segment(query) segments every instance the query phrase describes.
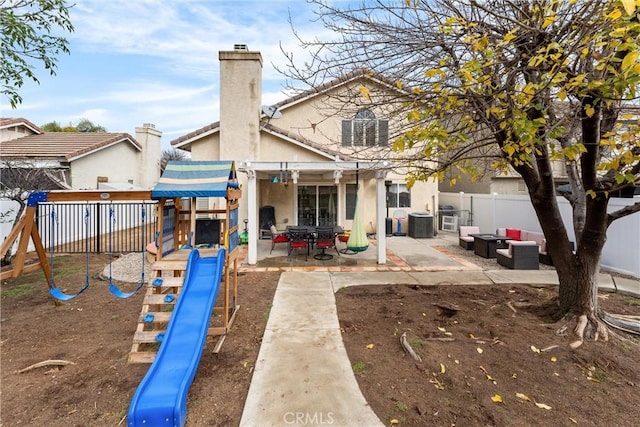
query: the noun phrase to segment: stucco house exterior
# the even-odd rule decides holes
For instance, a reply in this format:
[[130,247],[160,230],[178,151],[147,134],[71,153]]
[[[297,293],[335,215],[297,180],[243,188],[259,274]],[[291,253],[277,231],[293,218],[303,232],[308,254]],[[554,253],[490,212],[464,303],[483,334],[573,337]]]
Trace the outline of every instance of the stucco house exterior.
[[[432,213],[437,205],[438,186],[436,181],[420,182],[408,190],[404,177],[394,165],[393,136],[398,128],[404,125],[405,117],[391,114],[383,102],[370,102],[362,97],[341,95],[366,92],[368,98],[388,96],[406,96],[391,83],[364,70],[357,70],[342,77],[268,107],[261,105],[263,60],[260,52],[251,51],[244,45],[235,45],[234,50],[219,52],[220,68],[220,120],[171,141],[173,147],[191,152],[192,160],[234,160],[238,166],[240,181],[243,187],[243,202],[240,215],[248,220],[249,240],[248,263],[256,263],[255,243],[266,227],[264,215],[271,208],[276,229],[282,230],[288,225],[338,225],[351,230],[356,202],[367,233],[375,233],[377,237],[378,263],[385,263],[385,224],[398,213],[405,217],[413,212]],[[402,231],[407,232],[407,221],[401,220]],[[397,230],[397,222],[393,221],[393,231]]]
[[142,189],[151,188],[157,181],[160,175],[161,143],[161,133],[150,123],[136,128],[136,138],[126,133],[51,132],[43,132],[40,128],[24,118],[0,118],[0,160],[3,165],[12,164],[16,166],[46,168],[52,178],[57,179],[61,188],[79,190],[106,188],[115,189]]
[[[28,170],[35,168],[43,169],[45,173],[34,176],[38,187],[30,190],[136,190],[152,188],[160,177],[161,133],[150,123],[136,128],[136,138],[127,133],[45,132],[25,118],[0,118],[0,187],[5,195],[17,188],[13,183],[23,183],[30,175]],[[19,202],[13,200],[0,198],[0,214],[4,215],[4,221],[0,222],[0,242],[11,232],[13,220],[21,211]],[[21,168],[27,169],[24,173]]]

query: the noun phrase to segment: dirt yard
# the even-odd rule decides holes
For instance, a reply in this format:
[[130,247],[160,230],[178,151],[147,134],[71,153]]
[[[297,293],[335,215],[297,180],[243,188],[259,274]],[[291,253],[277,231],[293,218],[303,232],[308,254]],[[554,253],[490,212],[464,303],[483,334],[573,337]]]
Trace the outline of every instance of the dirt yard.
[[[410,426],[541,426],[635,426],[640,416],[640,349],[638,340],[624,334],[625,341],[615,338],[608,342],[587,343],[575,351],[568,350],[568,339],[554,334],[561,323],[553,323],[548,311],[554,289],[536,289],[526,286],[457,287],[413,287],[401,285],[343,289],[336,295],[345,344],[363,393],[375,412],[386,425]],[[1,283],[1,426],[124,426],[130,399],[149,365],[131,365],[126,362],[143,295],[117,301],[98,277],[109,260],[106,256],[91,256],[91,287],[76,299],[57,308],[51,303],[40,271]],[[239,277],[239,314],[219,354],[207,347],[189,394],[187,426],[238,426],[279,273],[245,273]],[[71,291],[85,282],[84,255],[56,258],[56,278]],[[599,302],[610,312],[640,315],[640,300],[613,294],[602,294]],[[19,373],[23,369],[39,362],[56,359],[74,363],[66,366],[46,366]],[[399,342],[403,333],[423,362],[416,362],[404,352]],[[434,304],[454,307],[456,311],[446,312]]]

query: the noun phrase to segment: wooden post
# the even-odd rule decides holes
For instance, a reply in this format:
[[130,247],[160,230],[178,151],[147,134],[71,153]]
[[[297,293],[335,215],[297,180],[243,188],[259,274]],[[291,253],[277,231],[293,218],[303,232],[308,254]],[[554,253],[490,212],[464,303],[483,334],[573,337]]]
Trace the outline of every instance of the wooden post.
[[14,264],[14,269],[13,277],[17,277],[21,274],[23,269],[28,247],[29,239],[31,236],[31,231],[35,224],[35,217],[36,211],[35,207],[31,206],[26,208],[24,226],[21,233]]

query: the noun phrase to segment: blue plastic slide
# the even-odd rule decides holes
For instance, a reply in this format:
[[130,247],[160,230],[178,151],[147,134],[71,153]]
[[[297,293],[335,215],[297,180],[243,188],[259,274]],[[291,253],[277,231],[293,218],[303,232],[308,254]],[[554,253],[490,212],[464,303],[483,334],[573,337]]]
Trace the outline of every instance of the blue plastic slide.
[[128,411],[128,427],[172,426],[184,426],[186,420],[187,402],[187,394],[199,364],[206,339],[212,311],[220,285],[226,251],[221,247],[216,257],[200,257],[199,250],[193,250],[189,255],[183,288],[179,296],[157,355],[134,395]]

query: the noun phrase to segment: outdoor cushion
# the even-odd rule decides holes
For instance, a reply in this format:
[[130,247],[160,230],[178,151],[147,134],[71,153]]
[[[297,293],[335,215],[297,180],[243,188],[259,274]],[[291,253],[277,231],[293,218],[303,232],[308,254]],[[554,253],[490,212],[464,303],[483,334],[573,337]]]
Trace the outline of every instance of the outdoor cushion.
[[[478,226],[460,226],[459,229],[459,233],[460,237],[464,237],[469,235],[470,234],[479,234],[480,230]],[[470,239],[473,240],[473,238]]]
[[521,238],[521,231],[520,229],[506,228],[506,235],[507,239],[514,240],[520,240]]
[[521,239],[524,240],[535,241],[539,248],[540,253],[546,253],[546,240],[543,233],[530,231],[521,230]]
[[283,233],[279,233],[274,225],[270,225],[270,231],[272,234],[272,239],[273,243],[281,243],[286,242],[288,241],[288,237]]

